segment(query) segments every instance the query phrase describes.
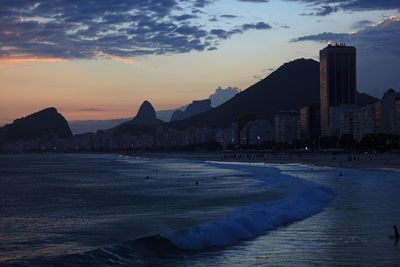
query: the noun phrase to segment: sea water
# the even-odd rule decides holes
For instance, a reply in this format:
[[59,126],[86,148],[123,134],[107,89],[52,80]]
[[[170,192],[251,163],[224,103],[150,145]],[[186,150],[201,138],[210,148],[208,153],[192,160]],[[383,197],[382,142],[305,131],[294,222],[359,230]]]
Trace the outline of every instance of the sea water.
[[352,170],[344,171],[344,176],[338,176],[337,170],[330,168],[318,168],[299,165],[274,165],[204,162],[170,159],[144,159],[111,155],[47,155],[14,155],[0,156],[0,264],[51,265],[168,265],[172,266],[249,265],[277,265],[314,264],[333,265],[371,263],[394,264],[399,261],[397,244],[389,237],[391,224],[400,220],[397,207],[400,183],[397,172],[385,170],[372,172]]
[[346,169],[340,171],[336,168],[308,166],[297,164],[269,164],[266,166],[278,168],[282,173],[324,185],[334,189],[336,193],[335,197],[323,211],[307,218],[290,224],[278,227],[264,235],[229,246],[223,249],[201,251],[195,258],[188,257],[175,266],[400,266],[400,242],[394,238],[393,225],[400,225],[400,169],[389,168],[375,169]]

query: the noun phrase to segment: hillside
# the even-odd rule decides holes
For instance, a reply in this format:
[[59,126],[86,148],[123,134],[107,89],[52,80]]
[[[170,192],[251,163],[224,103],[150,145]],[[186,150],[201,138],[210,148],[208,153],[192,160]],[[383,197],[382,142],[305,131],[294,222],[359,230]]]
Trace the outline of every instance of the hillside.
[[[268,119],[272,121],[275,113],[282,110],[296,109],[314,103],[320,103],[319,68],[319,62],[311,59],[299,59],[286,63],[265,78],[241,92],[225,103],[215,108],[203,113],[194,116],[181,121],[176,121],[169,124],[172,127],[180,128],[197,127],[206,125],[212,127],[225,127],[229,125],[240,115],[248,113],[254,113],[257,118]],[[375,101],[376,99],[364,94],[360,98],[360,105]]]
[[6,135],[9,141],[26,140],[38,138],[44,135],[54,134],[59,138],[72,138],[72,133],[65,118],[53,107],[51,107],[40,111],[19,119],[17,119],[11,124],[6,125],[2,128],[3,136]]

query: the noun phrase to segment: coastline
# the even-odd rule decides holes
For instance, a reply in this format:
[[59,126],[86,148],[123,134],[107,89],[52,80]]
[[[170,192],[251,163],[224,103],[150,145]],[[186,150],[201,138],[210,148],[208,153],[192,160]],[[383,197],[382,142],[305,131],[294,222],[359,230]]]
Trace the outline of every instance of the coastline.
[[270,164],[301,164],[322,167],[327,167],[349,169],[396,169],[400,170],[400,154],[396,153],[374,154],[343,154],[325,153],[321,154],[305,153],[265,153],[233,152],[219,152],[211,153],[207,152],[203,153],[199,152],[179,152],[175,153],[171,152],[166,153],[160,152],[140,152],[138,153],[128,154],[126,155],[147,158],[179,158],[193,160],[227,162],[234,162],[263,163]]
[[[57,154],[111,154],[123,156],[127,156],[150,159],[155,158],[163,159],[168,158],[176,158],[192,160],[224,162],[264,163],[269,164],[300,164],[312,166],[348,169],[371,169],[400,171],[400,153],[396,152],[380,153],[344,153],[326,152],[322,153],[302,152],[285,152],[241,151],[228,151],[206,152],[151,152],[147,151],[129,152],[108,152],[90,152],[68,153],[54,153]],[[27,153],[7,154],[0,154],[1,155],[12,155],[25,154]]]

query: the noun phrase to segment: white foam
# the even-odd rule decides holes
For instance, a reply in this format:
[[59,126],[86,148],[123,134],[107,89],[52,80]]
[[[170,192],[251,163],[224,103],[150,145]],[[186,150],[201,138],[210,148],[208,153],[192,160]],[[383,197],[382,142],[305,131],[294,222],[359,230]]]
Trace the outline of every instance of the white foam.
[[[267,187],[284,196],[281,200],[264,203],[255,203],[251,205],[237,208],[234,212],[226,215],[224,219],[207,223],[199,227],[178,233],[172,233],[165,235],[174,245],[182,249],[197,250],[207,247],[214,246],[225,246],[242,239],[248,239],[263,234],[267,230],[272,230],[280,226],[308,217],[321,211],[326,207],[333,198],[335,193],[331,188],[285,174],[279,169],[271,166],[258,163],[233,163],[208,162],[175,158],[168,158],[164,159],[150,159],[154,162],[175,163],[190,163],[201,164],[226,169],[232,169],[252,173],[259,182],[259,186]],[[126,161],[130,161],[127,159],[120,159]]]
[[182,249],[198,250],[206,247],[215,246],[225,246],[241,239],[246,239],[260,235],[279,226],[285,225],[294,221],[303,219],[319,212],[333,199],[335,192],[328,187],[287,175],[282,174],[278,169],[264,166],[252,166],[244,164],[231,164],[209,163],[214,166],[224,168],[230,168],[250,171],[256,175],[256,179],[260,179],[260,186],[267,186],[285,195],[278,201],[263,203],[257,203],[247,206],[238,208],[233,212],[227,215],[224,219],[207,223],[199,227],[179,233],[174,233],[167,236],[173,244]]

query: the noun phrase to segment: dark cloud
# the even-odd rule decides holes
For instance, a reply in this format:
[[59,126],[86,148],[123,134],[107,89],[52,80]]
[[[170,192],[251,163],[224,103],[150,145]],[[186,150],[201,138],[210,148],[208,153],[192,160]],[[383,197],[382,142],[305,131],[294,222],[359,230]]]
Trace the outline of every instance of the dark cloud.
[[351,27],[353,29],[357,29],[364,28],[366,26],[373,24],[373,22],[369,20],[360,20],[362,21],[358,21],[352,24]]
[[332,13],[337,11],[338,9],[337,7],[333,6],[332,6],[327,5],[323,6],[315,8],[316,12],[306,13],[301,14],[301,15],[306,16],[326,16]]
[[264,29],[271,29],[271,26],[270,25],[263,22],[259,22],[255,24],[243,24],[242,26],[243,30],[255,29],[259,30]]
[[210,32],[211,34],[216,36],[220,39],[226,39],[230,37],[235,34],[239,34],[243,32],[242,30],[238,29],[236,29],[228,31],[221,29],[212,29]]
[[341,2],[340,7],[345,10],[381,10],[396,9],[400,9],[400,1],[396,0],[378,0],[380,1],[372,0],[356,0],[354,1],[339,1]]
[[307,13],[301,14],[303,15],[324,16],[329,14],[340,10],[349,11],[354,11],[377,10],[381,10],[400,9],[400,1],[396,0],[284,0],[286,1],[307,3],[308,4],[316,6],[316,12]]
[[[150,0],[132,1],[118,0],[110,1],[106,0],[86,1],[56,0],[39,0],[35,1],[27,0],[13,1],[0,1],[0,54],[0,58],[21,58],[36,57],[74,59],[89,59],[93,58],[134,57],[144,55],[184,53],[194,50],[199,51],[215,49],[218,39],[225,39],[234,34],[239,34],[250,29],[264,30],[271,28],[268,24],[261,22],[254,24],[237,25],[230,29],[205,30],[197,21],[198,16],[205,14],[201,9],[214,1],[210,0]],[[189,4],[192,14],[187,14],[186,10]],[[233,18],[230,14],[221,16]]]
[[340,43],[348,39],[349,34],[345,33],[339,33],[326,32],[318,34],[303,36],[292,39],[291,42],[310,41],[315,41],[323,43],[325,43],[329,41],[334,41],[332,42],[339,41],[339,43]]
[[246,2],[261,3],[266,3],[270,1],[268,0],[238,0],[242,2]]
[[212,17],[208,20],[211,22],[217,22],[218,20],[216,16]]
[[315,14],[318,16],[325,16],[330,14],[338,10],[337,9],[336,7],[328,6],[322,6],[320,10]]
[[172,16],[172,18],[178,21],[182,21],[191,19],[196,18],[198,17],[195,15],[187,14],[183,14],[185,15],[176,16]]
[[324,43],[331,41],[334,43],[345,43],[356,47],[357,51],[358,69],[358,86],[360,90],[380,97],[382,91],[390,87],[396,88],[400,87],[400,72],[398,66],[398,62],[400,62],[400,17],[391,17],[383,20],[374,25],[368,26],[354,33],[335,33],[327,32],[318,34],[299,37],[292,40],[292,42],[309,41],[314,41]]
[[105,111],[104,109],[92,108],[81,108],[83,109],[78,109],[78,111],[91,112],[100,112]]
[[239,17],[235,15],[225,14],[220,16],[222,18],[226,18],[231,19]]
[[213,2],[213,0],[194,0],[196,1],[192,1],[194,2],[193,5],[198,8],[202,8],[209,4]]
[[365,27],[357,32],[349,33],[338,33],[326,32],[318,34],[299,37],[292,40],[292,42],[307,41],[315,41],[324,43],[329,41],[339,43],[348,43],[357,47],[358,51],[362,53],[367,52],[367,53],[371,52],[375,53],[378,51],[383,51],[400,57],[400,46],[398,45],[400,42],[400,18],[393,16],[394,17],[387,18],[373,25]]
[[228,31],[221,29],[212,29],[210,32],[211,34],[216,36],[221,39],[226,39],[232,36],[232,35],[239,34],[243,33],[245,31],[254,29],[259,30],[264,30],[271,29],[271,27],[270,25],[263,22],[257,22],[259,23],[249,24],[243,24],[243,25],[239,27]]

